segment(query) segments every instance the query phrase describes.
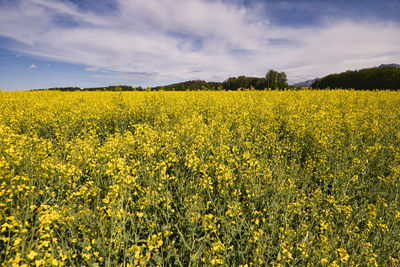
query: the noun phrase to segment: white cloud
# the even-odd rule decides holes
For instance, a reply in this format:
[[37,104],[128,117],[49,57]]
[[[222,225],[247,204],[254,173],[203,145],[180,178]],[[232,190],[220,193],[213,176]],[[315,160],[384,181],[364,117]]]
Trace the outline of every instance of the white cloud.
[[37,64],[36,66],[33,62],[28,68],[28,69],[32,69],[37,68]]
[[[97,14],[81,10],[71,3],[63,1],[39,0],[24,0],[16,7],[0,8],[0,35],[16,40],[21,44],[13,48],[17,51],[45,58],[86,65],[86,71],[107,71],[122,79],[147,82],[163,82],[192,79],[222,80],[233,75],[256,75],[263,76],[269,68],[286,71],[289,77],[293,82],[325,75],[329,73],[370,66],[388,62],[400,62],[400,27],[395,24],[375,22],[333,21],[326,21],[321,25],[298,28],[282,27],[270,24],[257,6],[247,7],[232,2],[203,0],[164,0],[132,1],[118,0],[118,9],[109,14]],[[67,19],[63,24],[58,23],[60,19]]]

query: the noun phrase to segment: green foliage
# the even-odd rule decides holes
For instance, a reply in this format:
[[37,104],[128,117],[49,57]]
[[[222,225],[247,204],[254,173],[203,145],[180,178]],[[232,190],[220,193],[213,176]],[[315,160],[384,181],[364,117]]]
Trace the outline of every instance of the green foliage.
[[192,81],[187,81],[179,83],[176,83],[168,85],[153,87],[153,90],[156,91],[164,90],[165,91],[185,91],[190,90],[188,91],[208,90],[216,90],[220,83],[214,82],[208,82],[201,80],[190,80]]
[[393,90],[400,90],[400,69],[395,66],[383,66],[352,71],[348,71],[338,74],[332,74],[325,77],[315,82],[312,86],[314,88],[352,88],[358,90],[388,89]]
[[273,70],[269,70],[265,78],[266,79],[268,88],[277,89],[283,89],[287,87],[287,77],[285,73],[283,72],[278,72]]
[[252,87],[256,89],[257,90],[264,90],[266,87],[266,83],[265,79],[253,77],[240,76],[238,77],[231,77],[226,80],[222,83],[222,87],[226,90],[238,90],[238,88],[248,88]]

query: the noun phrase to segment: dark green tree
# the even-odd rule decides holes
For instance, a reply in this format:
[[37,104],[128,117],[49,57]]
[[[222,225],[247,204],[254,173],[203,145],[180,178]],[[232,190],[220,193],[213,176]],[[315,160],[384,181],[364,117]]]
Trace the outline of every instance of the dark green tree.
[[265,78],[267,82],[267,86],[268,88],[277,89],[282,89],[287,87],[287,76],[285,72],[278,72],[272,69],[268,71],[265,77]]

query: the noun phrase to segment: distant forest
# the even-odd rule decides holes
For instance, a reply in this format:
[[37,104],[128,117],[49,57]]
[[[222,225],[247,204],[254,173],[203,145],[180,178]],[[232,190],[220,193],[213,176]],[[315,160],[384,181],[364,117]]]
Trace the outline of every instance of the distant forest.
[[125,85],[103,87],[85,88],[84,89],[77,87],[66,87],[43,89],[34,89],[37,90],[46,90],[69,91],[184,91],[207,90],[238,90],[242,89],[265,90],[266,88],[277,89],[282,89],[288,87],[286,74],[283,72],[278,72],[271,69],[263,78],[255,77],[249,77],[243,76],[235,77],[231,77],[222,82],[208,82],[201,80],[194,80],[162,86],[150,87],[145,88],[141,87],[136,87]]
[[[245,76],[231,77],[222,82],[209,82],[202,80],[192,80],[168,85],[144,88],[125,85],[102,87],[86,88],[82,89],[78,87],[67,87],[43,89],[34,89],[37,90],[79,91],[179,91],[216,90],[240,90],[244,89],[257,90],[264,90],[268,88],[273,90],[290,89],[295,89],[300,87],[287,85],[287,77],[285,72],[278,72],[274,70],[270,70],[264,77],[249,77]],[[381,89],[400,90],[400,67],[395,63],[390,65],[383,65],[376,67],[352,71],[348,71],[338,74],[331,74],[315,81],[311,86],[313,89],[340,88],[345,89],[368,90]]]
[[377,67],[358,70],[352,71],[348,71],[338,74],[332,74],[318,80],[312,84],[312,88],[322,89],[329,88],[346,88],[360,90],[388,89],[393,90],[400,90],[400,69],[396,66],[380,66],[382,67]]

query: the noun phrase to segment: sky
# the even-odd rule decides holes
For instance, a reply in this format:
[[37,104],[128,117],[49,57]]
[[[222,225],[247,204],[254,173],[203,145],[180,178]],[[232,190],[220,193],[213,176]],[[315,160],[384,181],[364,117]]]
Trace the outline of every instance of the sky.
[[394,0],[303,0],[128,0],[0,0],[0,88],[5,91],[74,86],[81,87],[101,87],[110,85],[155,86],[189,80],[223,81],[229,77],[243,75],[257,77],[264,77],[269,68],[287,73],[289,84],[344,71],[365,68],[390,63],[400,63],[400,0]]

